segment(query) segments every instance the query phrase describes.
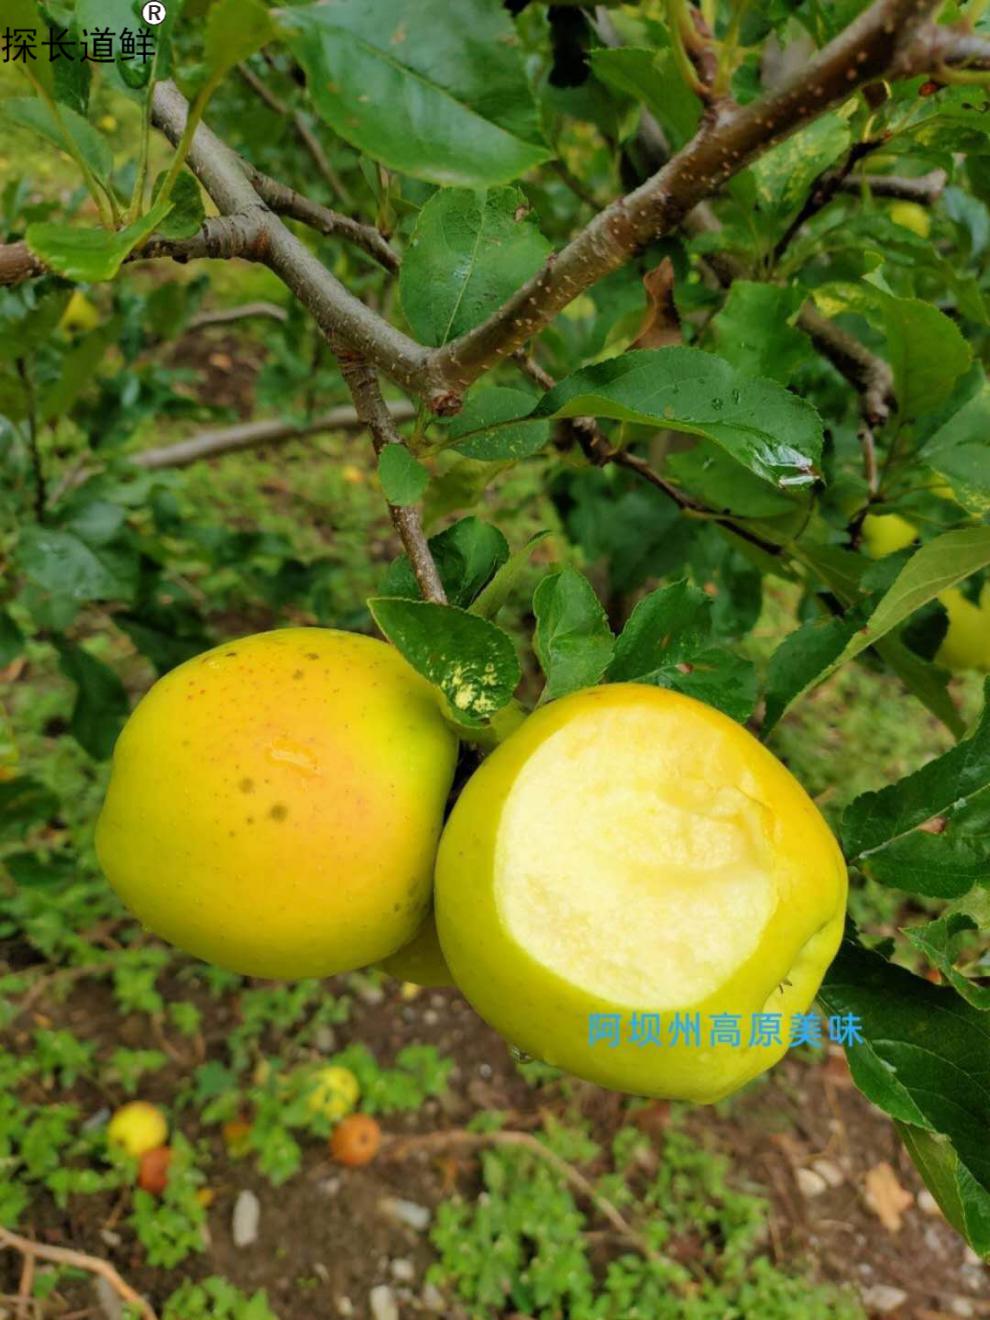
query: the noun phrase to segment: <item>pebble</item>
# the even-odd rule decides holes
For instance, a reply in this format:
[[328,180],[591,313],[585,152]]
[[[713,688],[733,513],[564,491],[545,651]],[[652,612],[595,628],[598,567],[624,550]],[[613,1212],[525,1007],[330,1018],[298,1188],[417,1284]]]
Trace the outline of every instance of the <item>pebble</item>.
[[251,1246],[257,1241],[259,1235],[260,1203],[256,1195],[248,1189],[244,1189],[239,1194],[235,1203],[232,1218],[232,1234],[234,1245],[240,1248]]
[[431,1218],[431,1213],[429,1209],[414,1202],[400,1198],[382,1198],[378,1205],[380,1209],[386,1216],[420,1232],[424,1231],[429,1225]]
[[106,1320],[120,1320],[123,1313],[123,1307],[121,1299],[117,1293],[105,1279],[99,1277],[94,1280],[94,1287],[101,1316]]
[[941,1216],[942,1213],[938,1204],[931,1192],[926,1188],[920,1191],[916,1198],[918,1206],[926,1215],[935,1216]]
[[421,1303],[427,1310],[436,1314],[443,1314],[447,1308],[445,1298],[439,1289],[432,1283],[428,1282],[424,1287],[421,1294]]
[[107,1246],[113,1248],[117,1247],[122,1243],[122,1238],[120,1234],[113,1230],[108,1228],[100,1228],[100,1237]]
[[370,1006],[375,1006],[379,1005],[384,1001],[385,993],[381,986],[370,984],[364,984],[357,991],[358,998],[364,1003]]
[[861,1297],[865,1307],[869,1310],[885,1314],[895,1311],[908,1300],[908,1293],[900,1288],[884,1284],[877,1284],[860,1290]]
[[957,1297],[952,1299],[949,1305],[949,1309],[954,1315],[966,1318],[971,1317],[975,1314],[974,1307],[966,1298],[961,1297]]
[[841,1168],[834,1162],[824,1159],[819,1159],[812,1162],[812,1169],[820,1175],[831,1188],[837,1188],[843,1185],[845,1178]]
[[313,1038],[315,1047],[323,1054],[333,1054],[337,1048],[337,1038],[333,1028],[325,1024],[321,1024],[316,1030]]
[[111,1116],[111,1109],[104,1107],[98,1110],[88,1117],[81,1125],[82,1132],[89,1132],[97,1129],[107,1124]]
[[426,1009],[422,1015],[422,1020],[425,1026],[435,1026],[439,1021],[439,1015],[434,1009]]
[[317,1185],[318,1191],[329,1198],[337,1195],[342,1185],[340,1177],[334,1176],[319,1179]]
[[414,1280],[416,1271],[413,1262],[404,1258],[396,1258],[391,1261],[390,1266],[390,1272],[395,1280],[402,1283],[407,1283]]
[[336,1301],[336,1307],[338,1315],[345,1317],[350,1317],[354,1315],[354,1306],[350,1298],[345,1295],[340,1297]]
[[807,1198],[817,1197],[826,1191],[829,1185],[824,1176],[815,1170],[801,1167],[796,1170],[796,1179],[800,1192]]
[[390,1286],[383,1284],[373,1288],[369,1295],[370,1314],[373,1320],[401,1320],[397,1301],[394,1292]]

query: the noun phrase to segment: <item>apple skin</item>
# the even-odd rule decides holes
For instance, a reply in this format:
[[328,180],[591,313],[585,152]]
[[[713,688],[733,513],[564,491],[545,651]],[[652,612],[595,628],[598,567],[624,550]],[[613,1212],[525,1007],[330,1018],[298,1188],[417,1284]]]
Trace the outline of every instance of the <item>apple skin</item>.
[[120,1147],[132,1156],[139,1157],[165,1144],[168,1132],[167,1122],[161,1110],[147,1101],[132,1101],[119,1108],[113,1115],[108,1125],[107,1136],[109,1143]]
[[242,974],[274,978],[321,977],[365,966],[389,955],[412,938],[429,908],[435,851],[456,760],[457,740],[443,719],[434,691],[390,645],[364,636],[316,628],[290,628],[244,638],[195,657],[160,679],[140,702],[117,742],[108,792],[97,827],[96,848],[106,876],[123,901],[148,928],[191,954]]
[[434,914],[431,910],[411,941],[381,963],[382,970],[398,980],[425,988],[453,987],[455,983],[445,960],[438,936]]
[[[539,710],[483,763],[463,791],[445,827],[438,855],[435,900],[440,943],[455,980],[478,1013],[521,1050],[594,1083],[633,1094],[711,1103],[729,1094],[776,1062],[786,1050],[791,1014],[807,1011],[842,938],[847,887],[846,869],[839,847],[811,799],[781,763],[740,725],[709,706],[667,690],[633,683],[601,686],[571,695]],[[755,839],[742,882],[729,854],[715,890],[704,891],[719,837]],[[708,1046],[706,1014],[741,1013],[742,1048]],[[782,1045],[747,1047],[750,1013],[781,1013]],[[663,1045],[640,1046],[627,1040],[629,1014],[661,1012]],[[616,1048],[588,1043],[590,1013],[622,1013],[622,1042]],[[702,1013],[702,1046],[667,1043],[674,1011]],[[667,889],[665,839],[683,850],[694,838],[693,871]],[[599,960],[639,989],[606,994],[589,990]],[[709,942],[689,924],[705,905],[720,916]],[[696,806],[679,817],[674,807],[670,834],[653,827],[684,793]],[[586,888],[575,901],[573,878],[587,858]],[[534,906],[529,948],[515,934],[528,920],[527,904]],[[678,933],[663,946],[666,924]],[[763,906],[760,921],[746,920]]]
[[910,546],[917,538],[917,528],[909,521],[898,514],[869,514],[863,519],[862,530],[864,551],[872,558],[881,558]]
[[948,629],[936,655],[936,661],[954,671],[974,670],[985,673],[990,671],[990,582],[982,587],[979,605],[968,599],[958,587],[946,589],[938,597],[947,610],[949,618]]

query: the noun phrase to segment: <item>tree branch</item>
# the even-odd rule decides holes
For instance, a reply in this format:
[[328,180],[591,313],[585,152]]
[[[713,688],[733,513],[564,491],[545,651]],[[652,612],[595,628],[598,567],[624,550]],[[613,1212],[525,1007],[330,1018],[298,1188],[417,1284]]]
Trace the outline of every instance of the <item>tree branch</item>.
[[[389,444],[403,444],[394,419],[383,399],[375,372],[362,358],[337,344],[334,348],[345,382],[350,390],[358,418],[368,428],[376,454],[380,455]],[[419,510],[412,506],[399,506],[389,503],[389,512],[394,526],[399,535],[424,599],[437,603],[446,603],[446,594],[423,529]]]
[[0,1226],[0,1246],[18,1251],[26,1258],[34,1258],[85,1271],[104,1279],[122,1301],[136,1308],[144,1320],[156,1320],[155,1313],[151,1307],[120,1275],[107,1261],[72,1249],[48,1246],[20,1236]]
[[187,323],[186,330],[191,331],[218,325],[230,324],[244,319],[257,318],[268,318],[284,323],[289,319],[285,308],[273,303],[264,301],[256,301],[230,307],[207,310],[198,314]]
[[905,56],[938,0],[878,0],[780,87],[744,107],[717,108],[692,140],[643,186],[609,206],[482,324],[432,354],[429,367],[436,386],[458,393],[540,330],[579,293],[625,263],[636,251],[674,228],[695,205],[723,185],[759,153],[783,139],[823,111],[844,100],[860,86],[888,74],[893,66],[913,70],[921,55]]
[[[187,162],[224,216],[251,216],[258,227],[259,247],[256,259],[263,261],[304,305],[327,337],[338,337],[398,383],[415,392],[422,392],[427,376],[428,351],[379,316],[347,290],[306,246],[289,230],[259,198],[240,158],[201,122],[194,135]],[[156,86],[153,99],[153,119],[173,144],[180,140],[189,105],[172,82],[161,82]]]
[[[342,406],[331,410],[314,419],[301,423],[278,419],[266,419],[201,433],[175,443],[138,452],[132,456],[132,461],[142,468],[154,470],[186,466],[199,460],[258,446],[275,444],[319,433],[362,428],[365,424],[352,407]],[[408,421],[415,416],[416,409],[407,401],[387,405],[394,422]]]
[[914,201],[926,205],[934,204],[941,196],[947,182],[947,173],[941,169],[934,169],[927,174],[915,177],[872,174],[852,174],[838,182],[839,192],[859,194],[865,185],[875,196]]
[[325,236],[342,238],[360,249],[392,274],[399,269],[399,258],[378,230],[313,201],[246,163],[246,173],[259,197],[277,214],[297,220]]

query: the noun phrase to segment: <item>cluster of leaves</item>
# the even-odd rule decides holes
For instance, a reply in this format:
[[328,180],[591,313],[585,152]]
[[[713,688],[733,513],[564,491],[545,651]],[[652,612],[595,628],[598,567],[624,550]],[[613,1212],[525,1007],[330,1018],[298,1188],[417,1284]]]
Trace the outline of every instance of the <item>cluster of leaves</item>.
[[[554,1169],[529,1151],[500,1146],[482,1153],[483,1194],[474,1201],[454,1200],[441,1205],[431,1236],[440,1258],[431,1271],[437,1280],[454,1289],[470,1315],[481,1317],[509,1304],[526,1314],[548,1319],[562,1313],[588,1320],[618,1315],[633,1317],[690,1317],[694,1320],[750,1315],[858,1320],[863,1310],[846,1292],[783,1274],[760,1252],[767,1234],[765,1201],[731,1186],[726,1160],[696,1144],[675,1123],[666,1130],[659,1149],[634,1126],[621,1127],[612,1141],[612,1170],[594,1183],[597,1192],[630,1216],[653,1256],[628,1252],[611,1261],[602,1278],[595,1271],[586,1239],[587,1217]],[[551,1124],[542,1138],[551,1151],[576,1163],[591,1163],[603,1152],[581,1129]],[[687,1244],[693,1270],[678,1257],[678,1247]],[[644,1177],[643,1162],[656,1172]]]

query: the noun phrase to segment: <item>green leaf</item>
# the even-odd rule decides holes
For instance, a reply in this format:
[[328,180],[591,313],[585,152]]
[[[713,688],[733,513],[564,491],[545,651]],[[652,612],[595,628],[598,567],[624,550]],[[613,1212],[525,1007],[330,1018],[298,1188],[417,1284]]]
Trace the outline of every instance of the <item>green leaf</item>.
[[507,561],[502,564],[471,606],[471,612],[477,614],[481,617],[492,619],[497,615],[520,580],[536,547],[550,535],[549,531],[543,530],[535,534],[518,550],[513,553]]
[[172,201],[155,204],[141,219],[119,231],[82,228],[57,222],[40,222],[29,225],[25,235],[28,246],[35,255],[55,272],[71,280],[93,282],[112,280],[129,254],[154,232],[171,210]]
[[847,940],[827,974],[818,996],[830,1015],[856,1015],[865,1043],[849,1045],[847,1056],[854,1081],[865,1096],[899,1122],[910,1153],[919,1153],[919,1171],[951,1221],[979,1253],[990,1253],[990,1145],[985,1137],[990,1127],[990,1038],[984,1016],[947,987],[937,987]]
[[807,337],[792,324],[804,300],[804,294],[800,289],[736,279],[732,284],[723,307],[712,321],[715,348],[719,355],[746,376],[766,377],[786,386],[798,367],[813,355]]
[[471,726],[483,725],[509,702],[522,674],[511,638],[495,625],[454,606],[378,596],[367,603],[379,628],[416,670],[442,691],[455,721]]
[[802,205],[812,184],[821,172],[836,162],[849,146],[850,136],[846,121],[835,111],[822,116],[763,155],[751,168],[756,185],[757,198],[761,207],[782,216]]
[[646,106],[664,129],[672,147],[677,150],[696,132],[701,114],[701,102],[685,85],[678,74],[669,51],[659,51],[630,47],[592,49],[587,54],[594,74],[607,84],[628,95],[639,105]]
[[[467,609],[509,556],[509,548],[504,536],[498,529],[472,516],[461,520],[429,539],[428,544],[449,601],[453,605]],[[380,595],[418,600],[421,593],[407,556],[403,554],[390,565],[383,578]]]
[[428,484],[430,475],[426,468],[415,459],[404,444],[387,444],[381,451],[378,460],[378,473],[384,495],[391,505],[406,506],[417,503],[421,498]]
[[454,21],[447,0],[340,0],[276,12],[290,49],[304,69],[315,108],[324,120],[351,145],[392,169],[439,184],[470,187],[510,182],[549,157],[510,18],[500,7],[481,0],[461,0]]
[[4,668],[22,653],[25,641],[23,633],[7,610],[0,609],[0,668]]
[[113,157],[104,137],[81,115],[66,105],[60,106],[58,118],[44,101],[35,96],[0,100],[0,121],[32,131],[60,151],[67,152],[66,133],[70,136],[78,151],[93,173],[107,187],[113,168]]
[[814,300],[826,315],[835,316],[846,311],[859,313],[886,336],[886,356],[893,370],[898,409],[902,417],[914,417],[937,410],[951,395],[958,379],[970,365],[972,352],[960,330],[952,320],[929,302],[920,299],[897,297],[867,280],[859,284],[836,283],[819,287],[813,291]]
[[203,43],[203,68],[208,81],[216,82],[231,69],[276,37],[276,31],[270,12],[260,0],[215,0],[208,12]]
[[3,19],[3,29],[16,30],[25,41],[36,53],[36,58],[16,62],[13,67],[25,75],[32,84],[44,89],[48,95],[54,95],[54,65],[46,58],[46,50],[42,45],[49,32],[36,0],[4,0]]
[[[973,800],[990,788],[990,705],[985,705],[980,721],[970,737],[899,782],[857,797],[844,811],[840,832],[846,856],[869,876],[911,891],[951,898],[963,894],[985,874],[986,848],[960,828],[959,818]],[[923,826],[937,820],[939,833],[920,832]],[[990,698],[990,679],[984,695]]]
[[693,348],[671,347],[658,350],[638,350],[586,367],[565,378],[542,398],[532,415],[536,417],[567,417],[589,415],[643,423],[709,438],[746,468],[781,487],[810,484],[821,456],[822,422],[814,408],[774,382],[747,378],[719,357]]
[[951,485],[956,499],[971,513],[984,517],[990,512],[990,385],[980,369],[979,385],[967,399],[926,441],[918,456]]
[[817,677],[833,663],[845,648],[857,627],[857,620],[841,617],[807,622],[786,636],[770,657],[767,669],[764,717],[761,732],[763,738],[769,734],[793,700],[815,683]]
[[46,858],[26,850],[6,855],[3,859],[3,865],[8,870],[16,885],[22,888],[41,888],[61,884],[78,874],[78,863],[70,854],[55,854]]
[[[184,170],[177,177],[171,193],[171,209],[158,226],[158,230],[165,239],[174,240],[190,237],[199,231],[205,221],[205,210],[199,184],[192,174]],[[162,171],[156,179],[152,191],[153,201],[157,199],[160,188],[167,174]]]
[[137,583],[137,564],[134,558],[112,546],[92,545],[71,531],[28,525],[21,533],[16,554],[18,563],[28,580],[62,604],[69,613],[67,623],[82,603],[93,600],[127,600],[132,597]]
[[0,779],[0,841],[24,840],[30,827],[55,816],[59,809],[58,799],[44,784],[26,775],[5,780]]
[[552,700],[597,683],[607,669],[613,653],[614,641],[604,610],[589,581],[574,569],[568,567],[544,578],[537,587],[532,601],[536,620],[534,649],[547,680],[542,700]]
[[606,675],[608,682],[638,681],[674,690],[710,704],[741,721],[751,714],[756,700],[756,678],[752,664],[730,650],[712,645],[712,600],[703,592],[683,580],[650,593],[635,606],[615,646],[615,653]]
[[990,1011],[990,987],[983,986],[958,971],[954,965],[958,957],[958,947],[961,937],[980,930],[977,923],[968,915],[956,911],[924,925],[904,928],[903,932],[908,939],[970,1004],[982,1011]]
[[40,420],[49,421],[62,417],[67,413],[82,392],[93,385],[97,368],[105,356],[110,342],[116,343],[120,327],[112,322],[86,335],[62,357],[58,376],[40,395],[38,411]]
[[514,461],[533,455],[543,448],[549,439],[550,425],[546,420],[529,418],[534,402],[533,395],[511,387],[493,386],[478,390],[469,396],[462,410],[448,425],[447,434],[454,448],[466,457],[482,461]]
[[109,757],[129,712],[128,697],[121,680],[112,670],[81,647],[60,637],[55,643],[59,653],[61,670],[77,685],[77,694],[70,721],[70,731],[86,752],[95,759],[103,760]]
[[884,637],[921,607],[937,597],[941,592],[990,563],[990,525],[949,531],[925,544],[910,557],[863,627],[857,630],[836,659],[831,662],[815,681],[819,683],[843,664]]
[[437,191],[422,208],[400,271],[399,286],[402,306],[413,333],[423,342],[439,346],[477,325],[544,264],[551,247],[531,218],[525,195],[515,187],[504,187],[481,190],[453,188]]

